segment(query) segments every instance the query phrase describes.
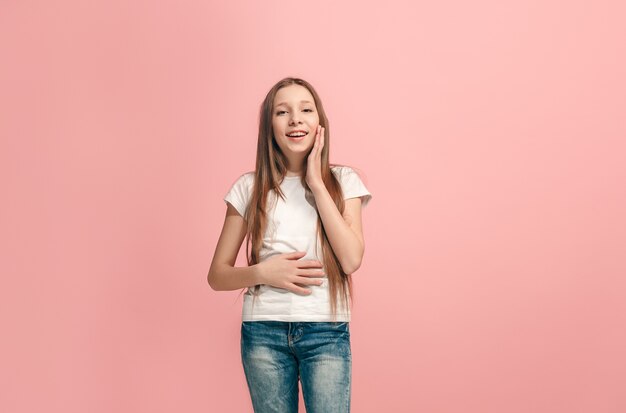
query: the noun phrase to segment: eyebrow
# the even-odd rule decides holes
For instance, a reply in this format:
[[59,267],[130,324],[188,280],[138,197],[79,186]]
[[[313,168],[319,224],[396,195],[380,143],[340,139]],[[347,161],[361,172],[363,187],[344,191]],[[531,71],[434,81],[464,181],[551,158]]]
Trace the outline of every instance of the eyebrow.
[[[281,106],[288,106],[287,102],[282,102],[278,104],[277,103],[276,107]],[[302,103],[307,103],[311,104],[313,103],[307,100],[303,100],[299,102]]]

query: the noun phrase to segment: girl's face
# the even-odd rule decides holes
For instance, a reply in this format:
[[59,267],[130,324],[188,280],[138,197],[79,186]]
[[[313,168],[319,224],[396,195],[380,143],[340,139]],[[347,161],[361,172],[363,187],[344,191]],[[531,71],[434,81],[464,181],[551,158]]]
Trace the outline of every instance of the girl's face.
[[[272,120],[274,136],[282,152],[286,155],[296,154],[305,155],[313,147],[316,132],[319,122],[319,117],[313,97],[309,91],[305,87],[298,85],[289,85],[278,90],[274,98]],[[301,130],[301,134],[296,132]]]

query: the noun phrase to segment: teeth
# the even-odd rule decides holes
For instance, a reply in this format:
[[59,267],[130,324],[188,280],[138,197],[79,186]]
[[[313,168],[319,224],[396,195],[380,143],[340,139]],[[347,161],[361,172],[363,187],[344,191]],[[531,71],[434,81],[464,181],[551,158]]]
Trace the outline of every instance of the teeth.
[[306,135],[306,133],[298,132],[299,133],[289,134],[286,136],[295,137],[301,137]]

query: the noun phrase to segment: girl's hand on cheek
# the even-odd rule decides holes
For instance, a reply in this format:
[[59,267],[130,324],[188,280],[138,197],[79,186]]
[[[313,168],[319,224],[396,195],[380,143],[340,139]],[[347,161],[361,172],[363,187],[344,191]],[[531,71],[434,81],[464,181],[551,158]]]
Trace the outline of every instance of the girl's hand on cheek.
[[324,186],[321,173],[321,155],[324,144],[324,128],[319,124],[317,130],[315,137],[314,145],[307,159],[307,170],[306,181],[309,187],[313,188],[317,186]]

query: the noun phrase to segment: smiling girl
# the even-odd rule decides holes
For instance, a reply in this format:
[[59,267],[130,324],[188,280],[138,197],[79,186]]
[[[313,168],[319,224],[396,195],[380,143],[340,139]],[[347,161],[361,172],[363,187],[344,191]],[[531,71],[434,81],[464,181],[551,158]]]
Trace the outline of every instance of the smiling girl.
[[[329,163],[329,142],[328,121],[318,94],[308,82],[297,78],[285,78],[272,87],[261,106],[255,170],[239,176],[225,196],[227,207],[225,220],[208,275],[208,282],[214,290],[245,289],[241,331],[241,356],[254,412],[298,412],[298,380],[300,380],[307,412],[350,412],[351,377],[350,308],[352,293],[352,274],[360,267],[364,251],[361,210],[372,197],[357,173],[350,167]],[[248,266],[235,268],[236,257],[245,237]]]

